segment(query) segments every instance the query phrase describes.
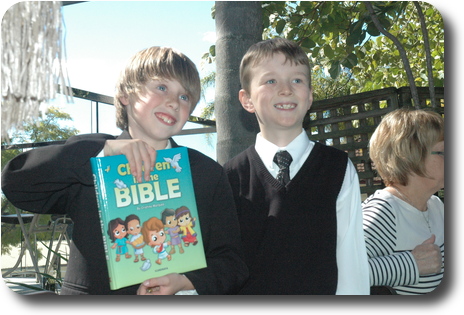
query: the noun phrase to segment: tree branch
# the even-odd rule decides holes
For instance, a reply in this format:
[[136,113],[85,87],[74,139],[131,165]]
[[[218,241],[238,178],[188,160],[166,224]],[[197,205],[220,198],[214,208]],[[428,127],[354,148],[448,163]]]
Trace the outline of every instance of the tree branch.
[[381,24],[378,18],[370,1],[363,2],[367,9],[374,24],[379,31],[381,33],[391,40],[396,46],[400,54],[408,79],[414,103],[415,108],[420,108],[420,103],[417,89],[412,72],[408,58],[405,50],[400,41],[393,35],[387,31],[385,29]]
[[413,1],[414,4],[418,13],[419,19],[421,24],[421,28],[423,35],[424,43],[424,47],[426,58],[427,71],[428,75],[429,87],[429,91],[431,100],[432,108],[437,108],[435,93],[432,63],[431,52],[429,40],[428,31],[426,26],[425,19],[422,9],[418,1]]

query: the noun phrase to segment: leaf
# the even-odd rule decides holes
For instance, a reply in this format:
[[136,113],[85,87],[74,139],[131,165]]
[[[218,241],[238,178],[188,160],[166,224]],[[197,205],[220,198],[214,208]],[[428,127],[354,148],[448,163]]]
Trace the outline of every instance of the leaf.
[[379,36],[381,34],[380,32],[374,24],[375,23],[371,22],[367,24],[367,31],[369,35],[374,36]]
[[382,17],[380,18],[379,19],[379,20],[381,24],[386,30],[390,29],[391,25],[390,21],[383,17]]
[[280,34],[282,33],[284,28],[286,24],[286,21],[284,19],[280,19],[277,23],[276,27],[276,31],[279,35]]
[[329,58],[330,59],[332,59],[334,57],[334,53],[332,47],[331,49],[330,45],[324,45],[323,49],[324,51],[325,56]]
[[329,73],[332,79],[336,79],[340,73],[340,62],[338,61],[334,61],[331,66],[329,70]]
[[357,57],[354,53],[350,53],[344,60],[342,64],[343,66],[348,68],[350,69],[356,66],[358,62]]
[[361,36],[363,32],[362,31],[362,25],[365,23],[361,20],[358,20],[356,23],[352,24],[351,28],[350,26],[350,32],[346,40],[346,44],[350,46],[353,46],[361,42]]
[[209,51],[210,54],[214,57],[215,57],[215,45],[211,45]]
[[316,44],[311,38],[307,38],[303,40],[301,44],[302,47],[310,49],[316,46]]

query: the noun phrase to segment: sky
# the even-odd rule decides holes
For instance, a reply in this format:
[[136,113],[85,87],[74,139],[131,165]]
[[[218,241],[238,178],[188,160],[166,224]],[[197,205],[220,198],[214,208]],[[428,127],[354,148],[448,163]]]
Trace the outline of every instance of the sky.
[[[211,16],[212,1],[143,1],[139,2],[101,1],[95,1],[68,6],[63,9],[66,31],[67,68],[72,87],[112,96],[115,80],[128,58],[141,49],[154,45],[170,46],[179,49],[192,59],[202,73],[201,57],[214,41],[215,23]],[[457,135],[462,135],[461,124],[455,123],[456,117],[464,117],[456,91],[461,90],[463,68],[462,47],[463,35],[459,28],[462,11],[453,0],[432,0],[428,2],[437,7],[444,17],[447,61],[446,71],[447,127],[447,142],[454,142],[455,146],[447,146],[450,153],[462,146],[455,142]],[[458,288],[463,272],[459,266],[450,264],[449,272],[445,272],[445,279],[448,283],[444,293],[426,300],[422,299],[416,303],[395,303],[376,311],[404,310],[411,314],[430,314],[440,312],[453,311],[453,306],[459,306],[463,289]],[[275,303],[269,302],[273,309],[266,309],[268,313],[278,314],[293,308],[322,310],[334,314],[332,306],[327,309],[327,301],[319,303],[311,298],[312,305],[305,303],[286,303],[279,298]],[[371,314],[372,307],[378,308],[378,304],[364,303],[333,303],[335,308],[345,314]],[[26,311],[48,314],[50,310],[47,303],[29,303],[25,300],[7,293],[5,288],[1,293],[14,301],[14,305]],[[447,191],[447,211],[452,211],[455,215],[453,222],[447,221],[447,228],[453,228],[454,222],[462,222],[462,208],[453,205],[454,185],[449,185]],[[193,141],[184,136],[178,138],[184,137],[186,144],[214,157],[216,149],[210,150],[203,135]],[[89,115],[77,104],[69,107],[75,120],[79,120],[78,129],[90,120]],[[83,310],[103,310],[107,303],[98,304],[98,300],[93,303],[85,303],[79,306],[79,313]],[[1,14],[17,0],[0,0]],[[255,306],[246,303],[234,303],[234,307],[243,306],[242,310],[256,311]],[[455,167],[449,178],[454,174],[463,174],[460,164],[453,163]],[[453,256],[454,261],[461,261],[462,251],[457,250]],[[205,314],[211,311],[211,307],[203,307],[200,313]],[[115,128],[101,131],[118,134],[119,130]],[[128,311],[133,303],[128,302],[121,310]],[[114,118],[108,113],[108,123],[114,125]],[[453,237],[456,248],[460,243],[457,237]],[[214,309],[214,304],[203,299],[203,303],[210,303]],[[84,113],[86,117],[80,118],[79,113]],[[453,160],[451,154],[446,161]],[[448,180],[446,185],[455,183]],[[452,234],[457,234],[456,226]]]

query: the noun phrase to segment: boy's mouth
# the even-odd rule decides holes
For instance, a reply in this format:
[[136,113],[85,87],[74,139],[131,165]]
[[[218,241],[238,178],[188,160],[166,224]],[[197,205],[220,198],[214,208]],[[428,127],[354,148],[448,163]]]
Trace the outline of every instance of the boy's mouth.
[[176,119],[173,117],[167,114],[159,112],[155,113],[155,115],[159,120],[167,125],[171,126],[175,124],[176,123]]
[[274,105],[274,107],[277,109],[283,110],[287,110],[296,108],[297,105],[294,103],[279,103]]

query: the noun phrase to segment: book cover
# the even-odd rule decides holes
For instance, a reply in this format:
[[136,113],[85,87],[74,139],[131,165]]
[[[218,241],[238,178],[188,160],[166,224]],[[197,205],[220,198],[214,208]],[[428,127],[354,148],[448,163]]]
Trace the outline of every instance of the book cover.
[[150,278],[162,276],[171,273],[181,273],[206,267],[206,262],[201,233],[200,224],[195,197],[187,148],[179,147],[157,151],[156,163],[148,182],[137,183],[131,173],[127,158],[123,155],[91,158],[91,162],[100,217],[111,288],[113,290],[140,283]]

